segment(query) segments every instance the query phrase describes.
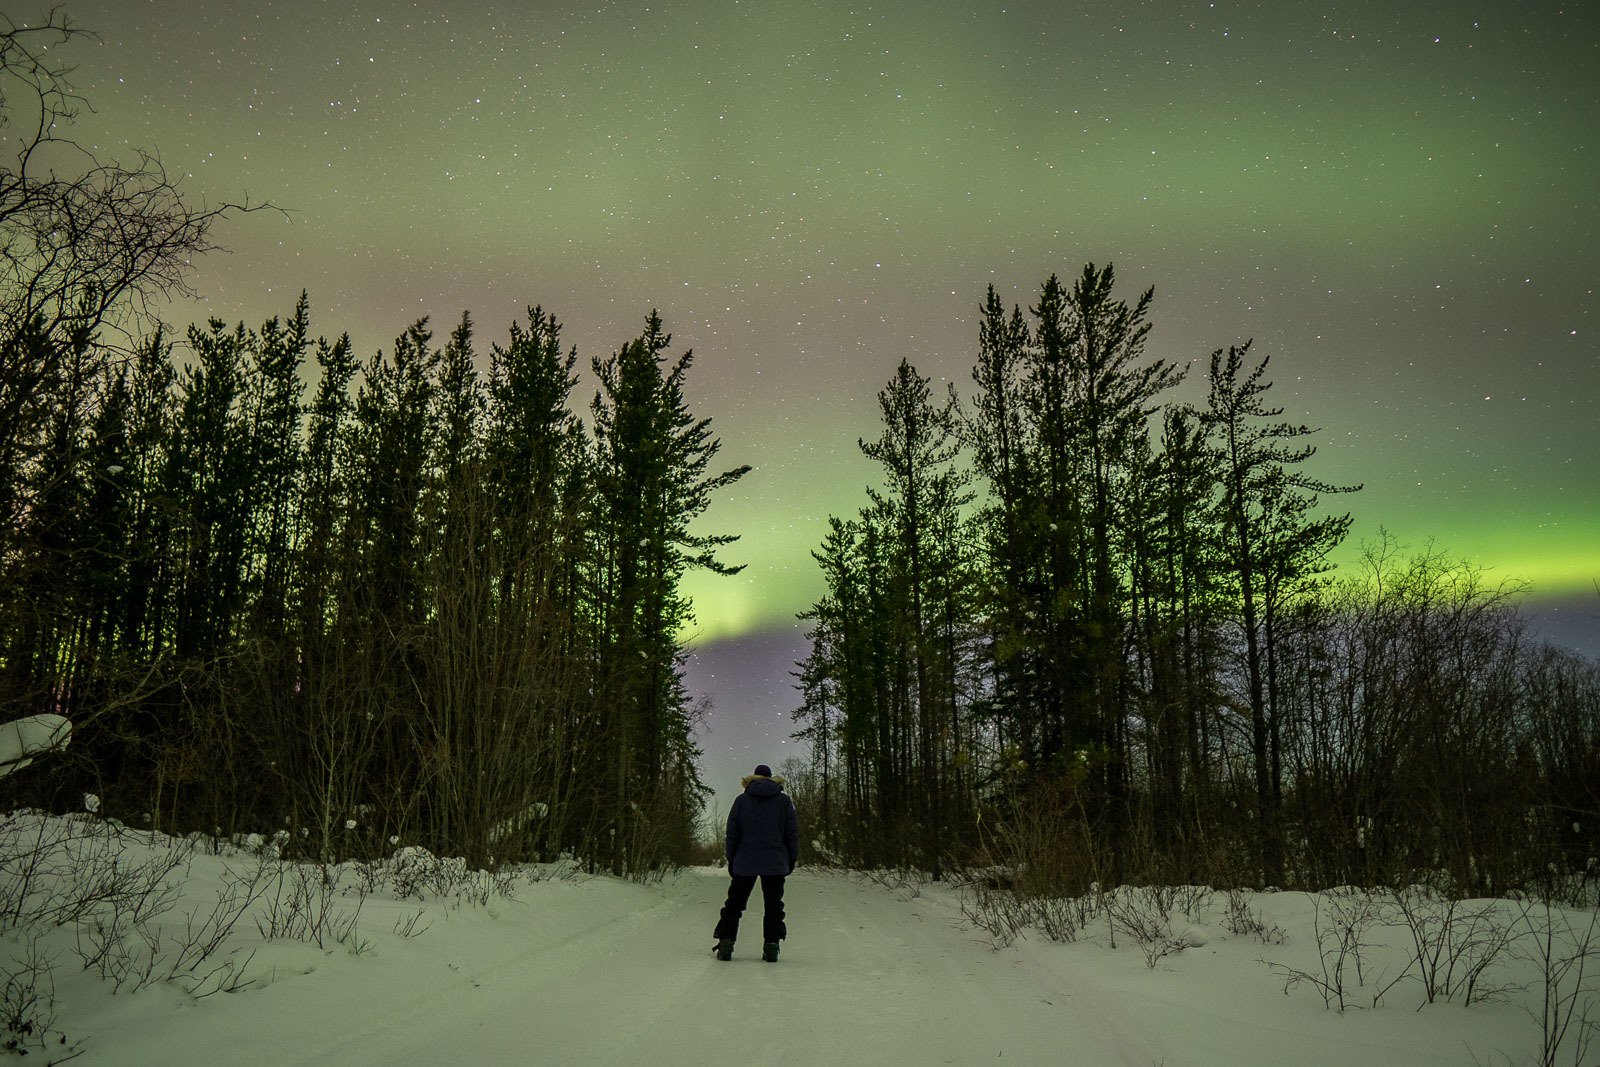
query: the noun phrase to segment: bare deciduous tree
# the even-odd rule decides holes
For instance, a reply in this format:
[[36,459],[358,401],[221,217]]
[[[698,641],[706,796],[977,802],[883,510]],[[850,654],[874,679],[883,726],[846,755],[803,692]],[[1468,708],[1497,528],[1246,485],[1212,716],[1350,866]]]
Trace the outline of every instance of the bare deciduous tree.
[[154,150],[138,149],[127,160],[98,155],[72,138],[70,130],[88,103],[76,90],[64,46],[94,37],[57,5],[32,24],[0,12],[0,526],[9,527],[21,508],[14,471],[26,447],[41,430],[50,402],[71,370],[72,356],[107,327],[126,329],[134,320],[150,321],[161,302],[192,292],[188,281],[194,258],[217,247],[211,233],[216,223],[232,213],[260,210],[269,204],[195,202]]

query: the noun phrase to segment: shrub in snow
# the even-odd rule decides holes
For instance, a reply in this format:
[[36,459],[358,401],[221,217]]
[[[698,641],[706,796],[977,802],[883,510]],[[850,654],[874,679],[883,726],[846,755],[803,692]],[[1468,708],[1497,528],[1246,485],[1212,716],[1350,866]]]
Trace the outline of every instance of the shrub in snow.
[[997,950],[1010,945],[1030,921],[1027,910],[1018,896],[1007,888],[1001,888],[984,879],[974,879],[965,884],[960,900],[960,911],[968,923],[988,934],[991,946]]
[[1266,920],[1259,909],[1252,907],[1250,897],[1245,890],[1238,889],[1227,890],[1227,906],[1224,921],[1225,926],[1232,934],[1253,936],[1266,945],[1282,945],[1287,935],[1278,924]]
[[1098,883],[1092,883],[1090,891],[1077,897],[1028,892],[1020,888],[1021,880],[1006,874],[1004,869],[988,868],[969,873],[963,881],[960,909],[966,921],[987,933],[995,949],[1006,947],[1029,927],[1053,942],[1073,943],[1085,928],[1104,912],[1107,895],[1101,891]]
[[816,859],[811,862],[824,866],[844,868],[849,866],[840,855],[829,848],[819,839],[814,838],[811,843]]
[[[178,919],[171,917],[194,853],[194,842],[147,834],[130,834],[115,824],[81,816],[54,817],[35,812],[15,812],[5,818],[0,838],[0,926],[24,944],[70,932],[71,948],[84,969],[110,982],[116,991],[134,991],[151,984],[170,983],[195,996],[242,987],[249,955],[223,948],[238,921],[247,913],[263,887],[258,873],[227,874],[210,911],[200,906]],[[13,1008],[25,1002],[50,977],[47,967],[4,992]]]
[[[1517,954],[1516,942],[1523,934],[1518,922],[1530,913],[1531,905],[1524,904],[1520,919],[1505,901],[1467,901],[1413,885],[1393,893],[1375,893],[1352,886],[1312,894],[1313,930],[1318,956],[1314,967],[1304,969],[1263,960],[1284,982],[1285,993],[1301,985],[1312,987],[1328,1009],[1345,1012],[1358,988],[1376,1009],[1390,992],[1411,981],[1420,986],[1424,997],[1418,1007],[1444,1000],[1468,1006],[1502,998],[1516,987],[1497,976],[1499,967]],[[1397,972],[1382,974],[1368,987],[1368,952],[1377,944],[1372,935],[1381,928],[1398,932],[1381,945],[1392,959],[1397,951],[1402,962]]]
[[1193,923],[1203,922],[1216,892],[1208,886],[1185,885],[1172,888],[1171,907],[1181,911]]
[[464,858],[441,858],[418,846],[406,846],[396,850],[386,863],[390,886],[398,896],[423,898],[427,895],[447,896],[467,878],[468,867]]
[[356,929],[367,893],[361,892],[353,909],[338,907],[338,877],[332,869],[308,864],[275,864],[270,889],[263,896],[263,907],[255,922],[263,939],[288,939],[313,943],[324,949],[335,943],[347,945],[355,952],[360,944]]
[[1050,940],[1065,943],[1075,942],[1082,931],[1104,913],[1107,895],[1096,887],[1092,892],[1074,897],[1037,896],[1030,899],[1029,908],[1033,925]]
[[1588,911],[1584,920],[1574,923],[1571,916],[1562,913],[1547,902],[1524,905],[1516,921],[1522,935],[1515,940],[1512,955],[1534,965],[1539,977],[1533,1007],[1524,1007],[1540,1026],[1541,1042],[1538,1062],[1541,1067],[1553,1067],[1558,1063],[1593,1063],[1588,1051],[1600,1030],[1600,1006],[1596,990],[1596,971],[1600,969],[1600,913]]
[[[1321,998],[1325,1007],[1343,1013],[1354,990],[1365,985],[1364,953],[1370,946],[1366,938],[1368,930],[1381,920],[1381,910],[1371,895],[1356,889],[1337,889],[1313,895],[1313,930],[1318,952],[1318,965],[1315,971],[1298,969],[1270,962],[1269,967],[1284,980],[1285,994],[1303,983],[1311,987]],[[1398,978],[1376,992],[1372,998],[1375,1006]]]
[[923,883],[928,879],[924,873],[907,868],[877,869],[858,872],[863,877],[870,880],[891,891],[899,898],[905,901],[915,899],[921,895]]
[[1153,886],[1121,886],[1106,895],[1104,903],[1112,948],[1116,947],[1118,933],[1131,940],[1141,949],[1147,968],[1154,969],[1159,960],[1188,947],[1188,942],[1173,932],[1170,919],[1173,891],[1171,887]]
[[1471,1004],[1502,992],[1500,988],[1484,981],[1486,972],[1501,958],[1513,936],[1511,924],[1505,921],[1498,903],[1488,901],[1466,902],[1423,887],[1407,887],[1392,895],[1389,924],[1404,931],[1410,944],[1412,972],[1422,985],[1426,1004],[1440,999]]
[[6,959],[3,973],[5,977],[0,987],[0,1052],[24,1056],[36,1051],[42,1053],[46,1063],[62,1063],[81,1054],[82,1040],[70,1040],[56,1025],[56,1008],[53,975],[50,961],[41,948],[37,939],[30,939],[20,951]]
[[387,883],[396,896],[426,899],[430,896],[452,900],[455,904],[470,903],[483,907],[496,898],[515,899],[519,873],[509,869],[490,871],[470,869],[464,857],[439,858],[419,846],[404,846],[379,865],[369,865],[369,876]]

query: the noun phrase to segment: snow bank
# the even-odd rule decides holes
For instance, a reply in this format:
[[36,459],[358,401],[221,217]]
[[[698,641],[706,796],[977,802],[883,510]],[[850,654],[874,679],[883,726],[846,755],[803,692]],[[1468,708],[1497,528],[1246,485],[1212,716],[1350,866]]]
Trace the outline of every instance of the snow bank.
[[[1077,1062],[1138,1065],[1414,1065],[1583,1062],[1582,1043],[1594,1035],[1600,932],[1594,912],[1513,901],[1447,901],[1419,890],[1405,898],[1357,893],[1214,893],[1204,887],[1119,887],[1058,916],[1072,940],[1050,940],[1028,925],[1001,939],[973,923],[971,888],[802,870],[787,883],[789,937],[778,965],[761,963],[758,896],[731,964],[710,957],[711,931],[727,885],[725,872],[694,868],[651,887],[546,866],[488,875],[410,848],[383,864],[304,865],[281,862],[263,839],[234,845],[130,831],[88,815],[61,818],[20,811],[0,819],[0,1038],[48,1063],[79,1053],[79,1064],[367,1064],[595,1062],[660,1064]],[[1543,1020],[1568,1027],[1559,1049]]]

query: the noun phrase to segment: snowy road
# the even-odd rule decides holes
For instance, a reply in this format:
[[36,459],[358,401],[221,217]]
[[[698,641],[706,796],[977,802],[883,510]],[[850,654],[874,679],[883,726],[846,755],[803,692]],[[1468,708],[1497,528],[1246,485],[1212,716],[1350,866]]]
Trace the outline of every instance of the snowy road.
[[1085,998],[1085,991],[1056,988],[1016,959],[993,953],[918,900],[901,900],[880,886],[803,870],[788,882],[791,937],[777,966],[759,960],[759,939],[747,936],[730,964],[709,957],[710,933],[727,881],[720,872],[688,871],[664,888],[664,900],[648,910],[596,926],[554,946],[514,956],[460,985],[363,1021],[335,1045],[281,1052],[278,1061],[351,1064],[533,1063],[772,1064],[861,1062],[1042,1063],[1150,1064],[1161,1059]]
[[[959,922],[959,896],[945,886],[895,890],[854,877],[804,870],[790,880],[787,896],[791,934],[778,965],[762,963],[754,924],[729,964],[710,957],[711,931],[728,882],[723,872],[684,870],[660,886],[639,886],[615,879],[553,876],[484,905],[371,896],[362,905],[359,933],[319,945],[297,940],[236,938],[250,955],[247,986],[234,993],[192,998],[167,982],[124,996],[87,973],[58,969],[62,1027],[88,1039],[82,1067],[352,1065],[694,1064],[1057,1064],[1144,1067],[1347,1067],[1352,1063],[1421,1067],[1526,1061],[1538,1038],[1525,1007],[1507,1003],[1418,1005],[1416,982],[1394,987],[1382,1009],[1327,1010],[1311,989],[1289,990],[1267,955],[1302,968],[1316,966],[1313,900],[1300,893],[1257,894],[1249,902],[1280,935],[1271,944],[1227,933],[1220,920],[1187,929],[1193,946],[1148,968],[1135,947],[1113,948],[1100,921],[1072,945],[1025,939],[997,953]],[[1357,998],[1390,985],[1406,957],[1366,945],[1369,986]],[[224,861],[200,856],[190,873],[195,902],[206,900]],[[1509,970],[1494,979],[1527,989],[1537,975]],[[332,904],[349,916],[357,901],[341,895]]]

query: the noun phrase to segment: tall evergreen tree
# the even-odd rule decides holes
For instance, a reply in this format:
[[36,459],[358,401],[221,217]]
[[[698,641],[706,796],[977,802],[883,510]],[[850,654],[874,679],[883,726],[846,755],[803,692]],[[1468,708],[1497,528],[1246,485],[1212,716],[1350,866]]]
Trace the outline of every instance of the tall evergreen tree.
[[1039,459],[1023,392],[1029,370],[1031,334],[1018,306],[1008,315],[991,284],[982,307],[978,359],[972,375],[978,389],[968,430],[977,469],[992,489],[980,512],[983,548],[992,573],[982,590],[981,609],[989,635],[991,668],[986,705],[990,717],[1003,725],[1003,742],[1021,758],[1036,762],[1045,746],[1040,729],[1043,707],[1042,661],[1045,651],[1028,635],[1045,600],[1039,554],[1035,468]]
[[1275,634],[1286,600],[1297,580],[1326,568],[1326,555],[1342,541],[1350,526],[1350,515],[1312,518],[1318,494],[1355,491],[1313,479],[1297,468],[1315,454],[1315,446],[1294,444],[1314,431],[1308,427],[1278,420],[1283,408],[1267,406],[1264,399],[1272,384],[1265,376],[1270,356],[1245,371],[1248,343],[1213,352],[1210,361],[1208,407],[1203,419],[1220,452],[1224,565],[1231,593],[1238,599],[1238,621],[1244,642],[1243,683],[1249,712],[1262,878],[1270,884],[1281,884],[1284,873],[1284,830],[1282,820],[1281,736],[1273,682],[1276,647]]
[[254,482],[251,540],[251,583],[254,626],[260,637],[278,647],[285,642],[290,626],[290,595],[295,501],[299,499],[303,418],[301,369],[310,345],[308,296],[303,291],[289,320],[269,319],[253,339],[253,364],[244,396],[249,424],[246,431]]
[[167,451],[162,490],[172,510],[172,546],[177,576],[171,636],[176,654],[187,661],[210,662],[226,647],[245,604],[250,530],[256,474],[248,423],[242,418],[241,401],[246,385],[250,340],[243,324],[230,331],[220,320],[212,320],[207,331],[192,327],[187,338],[195,361],[184,369],[178,383],[178,410]]
[[546,811],[538,825],[538,854],[550,857],[597,827],[597,811],[586,783],[597,748],[595,721],[581,692],[594,665],[583,584],[590,546],[582,534],[590,503],[590,457],[583,427],[569,406],[576,383],[577,350],[562,351],[560,323],[540,307],[529,309],[527,327],[513,322],[508,343],[492,347],[485,448],[494,519],[501,629],[522,645],[539,668],[528,698],[538,703],[546,743],[556,756],[540,761],[542,772],[530,785]]
[[715,551],[737,537],[696,533],[691,525],[707,508],[715,491],[732,484],[750,470],[745,466],[709,473],[721,443],[711,435],[709,419],[694,419],[681,392],[693,358],[689,350],[669,364],[666,352],[672,340],[653,310],[642,335],[608,358],[592,361],[600,387],[593,404],[599,552],[597,581],[601,639],[600,684],[610,716],[614,758],[608,770],[617,793],[607,829],[613,869],[622,870],[650,864],[657,844],[646,837],[643,811],[654,810],[677,819],[686,832],[698,807],[700,785],[695,774],[679,660],[678,635],[691,610],[679,590],[680,577],[692,566],[731,576],[743,568],[720,563]]
[[869,489],[869,520],[883,529],[890,552],[894,654],[892,686],[896,732],[910,748],[899,762],[917,804],[906,813],[920,830],[918,848],[922,863],[938,877],[943,862],[948,819],[951,795],[954,746],[960,736],[962,652],[956,646],[961,629],[953,617],[954,606],[966,597],[961,509],[970,501],[964,472],[954,465],[959,449],[957,405],[953,391],[940,406],[933,403],[929,381],[903,359],[889,383],[877,396],[884,426],[877,440],[859,442],[863,453],[883,466],[884,490]]

